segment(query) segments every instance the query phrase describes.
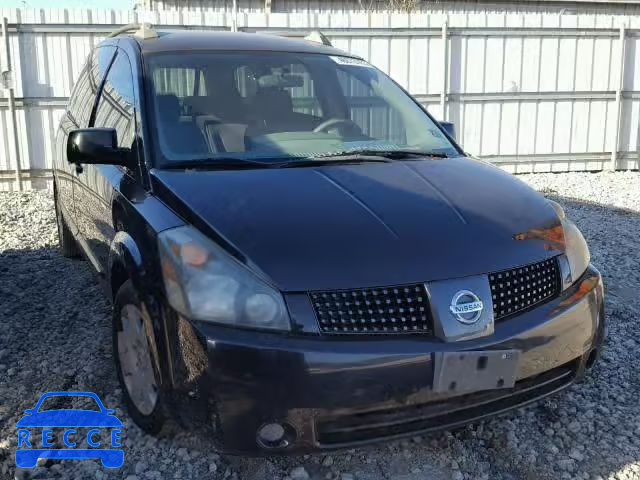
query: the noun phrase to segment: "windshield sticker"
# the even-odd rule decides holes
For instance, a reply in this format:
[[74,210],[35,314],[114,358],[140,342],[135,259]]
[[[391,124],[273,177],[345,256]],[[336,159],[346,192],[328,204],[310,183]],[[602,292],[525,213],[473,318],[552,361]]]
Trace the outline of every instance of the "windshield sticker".
[[358,58],[338,56],[330,56],[331,59],[338,64],[342,65],[357,66],[369,68],[375,68],[370,64],[363,60]]

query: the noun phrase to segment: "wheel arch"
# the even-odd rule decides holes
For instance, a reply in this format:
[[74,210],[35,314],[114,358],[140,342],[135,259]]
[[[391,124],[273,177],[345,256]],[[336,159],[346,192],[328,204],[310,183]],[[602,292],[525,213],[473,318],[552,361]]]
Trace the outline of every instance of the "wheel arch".
[[149,298],[145,293],[144,286],[145,270],[140,250],[132,236],[124,231],[118,231],[115,236],[111,245],[109,265],[109,279],[112,296],[112,301],[115,306],[116,296],[121,287],[129,280],[137,294],[140,301],[152,355],[152,362],[157,373],[160,384],[164,383],[162,366],[160,361],[162,354],[158,344],[158,322],[152,318],[155,309],[149,309]]
[[137,289],[140,285],[144,273],[144,267],[142,257],[139,249],[135,241],[130,234],[124,231],[117,231],[110,248],[109,269],[109,280],[111,295],[111,299],[114,300],[118,290],[129,278]]
[[115,303],[117,293],[126,282],[130,281],[135,290],[142,305],[147,330],[151,345],[154,366],[159,375],[160,385],[169,385],[173,383],[171,343],[167,332],[174,329],[164,309],[164,287],[157,248],[157,236],[162,231],[184,225],[184,221],[154,195],[143,194],[141,190],[128,186],[127,195],[116,189],[111,201],[112,223],[115,233],[111,242],[105,280],[112,299]]

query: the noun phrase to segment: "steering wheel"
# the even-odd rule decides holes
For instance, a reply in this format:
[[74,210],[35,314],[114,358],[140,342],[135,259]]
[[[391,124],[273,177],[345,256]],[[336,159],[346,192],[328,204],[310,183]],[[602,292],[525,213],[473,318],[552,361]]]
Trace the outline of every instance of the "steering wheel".
[[336,118],[331,118],[321,123],[313,129],[313,133],[323,132],[327,132],[329,129],[338,125],[347,125],[352,127],[354,126],[358,127],[356,123],[349,119],[340,118],[334,117]]

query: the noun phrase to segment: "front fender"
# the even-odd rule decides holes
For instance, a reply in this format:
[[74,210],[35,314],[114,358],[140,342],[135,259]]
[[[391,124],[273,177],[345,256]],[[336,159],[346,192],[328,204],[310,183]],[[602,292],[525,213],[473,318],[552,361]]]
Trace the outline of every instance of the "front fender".
[[[108,278],[113,282],[131,280],[140,300],[145,328],[151,351],[153,364],[157,374],[157,379],[160,385],[170,389],[174,382],[172,345],[170,338],[175,328],[174,322],[168,320],[163,311],[161,295],[163,288],[158,272],[153,269],[153,264],[145,264],[145,258],[141,255],[141,250],[146,252],[150,255],[146,260],[154,259],[157,252],[148,244],[139,245],[129,233],[120,230],[115,236],[111,244],[109,264],[110,268]],[[117,292],[116,287],[113,293],[114,298]]]
[[108,277],[112,286],[112,294],[114,299],[120,285],[130,278],[139,296],[147,337],[152,355],[152,359],[159,383],[163,384],[163,371],[160,360],[161,356],[156,339],[158,334],[162,329],[161,325],[153,320],[154,316],[150,310],[154,310],[155,302],[150,300],[145,288],[145,278],[147,274],[139,247],[131,235],[123,231],[118,231],[111,244],[110,252]]
[[[128,279],[131,279],[137,291],[141,292],[142,279],[146,274],[144,265],[140,251],[135,241],[128,232],[118,231],[112,241],[109,256],[109,264],[108,278],[113,285],[120,275],[125,274]],[[117,289],[113,289],[113,297],[117,293]]]

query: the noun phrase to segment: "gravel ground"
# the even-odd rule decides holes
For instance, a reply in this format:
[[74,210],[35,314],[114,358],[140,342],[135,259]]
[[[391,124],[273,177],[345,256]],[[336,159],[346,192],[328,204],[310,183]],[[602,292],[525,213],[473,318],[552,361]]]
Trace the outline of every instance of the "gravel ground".
[[[640,379],[637,366],[640,362],[640,310],[636,293],[640,285],[640,173],[569,174],[529,174],[519,177],[563,204],[568,214],[578,223],[590,243],[593,261],[603,272],[608,292],[607,303],[608,337],[601,361],[585,381],[541,403],[460,430],[329,455],[257,459],[217,456],[207,439],[181,433],[172,438],[156,439],[140,432],[124,413],[112,364],[110,341],[110,308],[86,262],[62,258],[55,249],[57,237],[51,196],[42,192],[0,194],[0,478],[109,478],[146,479],[169,478],[259,479],[330,479],[353,480],[376,479],[412,480],[425,479],[640,479]],[[117,470],[106,470],[95,461],[41,461],[35,470],[16,470],[13,456],[17,441],[16,423],[25,408],[31,408],[42,392],[66,389],[95,391],[124,421],[125,466]]]

